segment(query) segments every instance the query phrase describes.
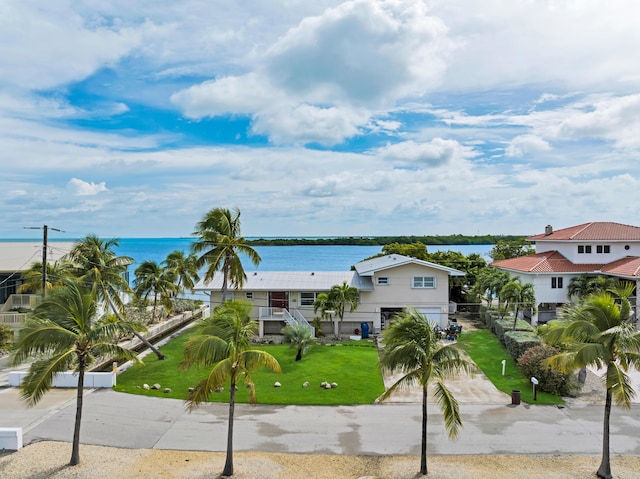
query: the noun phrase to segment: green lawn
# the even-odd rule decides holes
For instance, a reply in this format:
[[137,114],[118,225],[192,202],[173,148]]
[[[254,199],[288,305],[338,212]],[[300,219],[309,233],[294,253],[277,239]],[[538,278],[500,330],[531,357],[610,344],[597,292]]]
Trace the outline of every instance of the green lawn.
[[[283,372],[279,374],[263,369],[253,373],[259,403],[268,404],[323,405],[356,404],[370,404],[385,390],[378,366],[377,350],[371,341],[351,341],[332,346],[316,345],[311,347],[299,362],[295,361],[296,350],[285,345],[258,345],[254,347],[270,352],[279,362]],[[114,389],[118,391],[151,396],[183,399],[187,397],[189,387],[193,386],[208,373],[206,368],[194,368],[184,371],[177,369],[182,357],[184,344],[188,337],[189,333],[179,336],[159,349],[167,356],[164,361],[158,361],[155,355],[149,355],[144,360],[144,366],[134,366],[119,375]],[[210,401],[229,402],[229,386],[223,392],[213,394]],[[248,402],[248,390],[240,383],[236,398],[237,402]],[[338,388],[326,390],[319,387],[322,381],[337,382]],[[144,383],[161,385],[161,390],[146,390],[142,388]],[[276,380],[283,385],[278,388],[273,387]],[[171,393],[162,392],[165,387],[172,389]],[[308,381],[310,385],[305,388],[302,384]]]
[[[489,330],[477,330],[464,333],[458,337],[458,341],[490,381],[500,390],[508,394],[513,390],[520,390],[522,402],[534,404],[560,404],[565,403],[561,397],[538,391],[536,401],[533,400],[533,388],[529,378],[524,377],[514,360],[495,336]],[[502,375],[502,360],[506,360],[505,375]]]

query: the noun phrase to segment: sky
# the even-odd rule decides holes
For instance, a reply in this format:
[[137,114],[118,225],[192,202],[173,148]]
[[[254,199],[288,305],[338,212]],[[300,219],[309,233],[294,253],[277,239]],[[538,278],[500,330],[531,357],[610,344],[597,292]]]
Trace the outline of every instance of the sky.
[[34,238],[42,233],[24,228],[48,226],[62,230],[49,237],[181,237],[191,235],[207,210],[218,207],[240,210],[244,237],[487,234],[538,234],[549,224],[558,229],[591,221],[612,221],[640,226],[637,214],[640,191],[640,4],[635,0],[396,0],[180,0],[2,0],[0,6],[0,238]]

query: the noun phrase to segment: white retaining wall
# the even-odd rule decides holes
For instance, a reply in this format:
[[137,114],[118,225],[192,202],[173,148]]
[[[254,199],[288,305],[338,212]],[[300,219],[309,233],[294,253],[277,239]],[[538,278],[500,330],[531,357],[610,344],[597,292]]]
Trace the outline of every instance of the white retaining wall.
[[17,451],[23,447],[23,435],[21,427],[2,427],[0,430],[0,450],[8,450]]
[[[112,372],[86,372],[84,376],[84,388],[110,388],[116,385],[116,375]],[[78,383],[78,377],[77,373],[65,372],[63,373],[56,373],[52,382],[52,387],[68,388],[77,387]],[[8,385],[11,387],[19,387],[26,376],[28,372],[8,372]]]

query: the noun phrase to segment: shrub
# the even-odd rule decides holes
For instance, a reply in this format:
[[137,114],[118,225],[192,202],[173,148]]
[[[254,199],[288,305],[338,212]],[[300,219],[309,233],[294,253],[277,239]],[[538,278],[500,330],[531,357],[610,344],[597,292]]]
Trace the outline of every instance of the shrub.
[[538,390],[562,396],[570,395],[575,386],[571,379],[571,375],[562,373],[552,370],[548,365],[543,364],[546,359],[560,352],[559,348],[545,344],[540,345],[529,348],[518,358],[518,363],[524,375],[529,378],[534,377],[539,380]]
[[514,359],[518,358],[528,349],[541,344],[540,338],[532,331],[508,331],[503,335],[505,347],[510,354]]
[[4,324],[0,324],[0,349],[6,346],[10,346],[13,342],[14,332],[13,328],[9,326]]
[[[506,346],[506,342],[504,338],[505,333],[513,331],[513,319],[501,319],[492,321],[492,330],[496,335],[501,342]],[[534,328],[530,324],[523,320],[518,319],[516,323],[516,327],[515,331],[520,331],[533,332]]]
[[197,309],[202,303],[202,301],[197,300],[178,298],[173,303],[173,311],[176,315],[186,311],[193,311]]

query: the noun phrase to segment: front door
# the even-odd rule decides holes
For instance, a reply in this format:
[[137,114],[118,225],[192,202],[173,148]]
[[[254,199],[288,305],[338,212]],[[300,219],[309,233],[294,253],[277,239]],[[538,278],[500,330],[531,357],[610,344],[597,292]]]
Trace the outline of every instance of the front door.
[[289,293],[281,291],[274,291],[269,293],[269,307],[276,308],[289,309]]

